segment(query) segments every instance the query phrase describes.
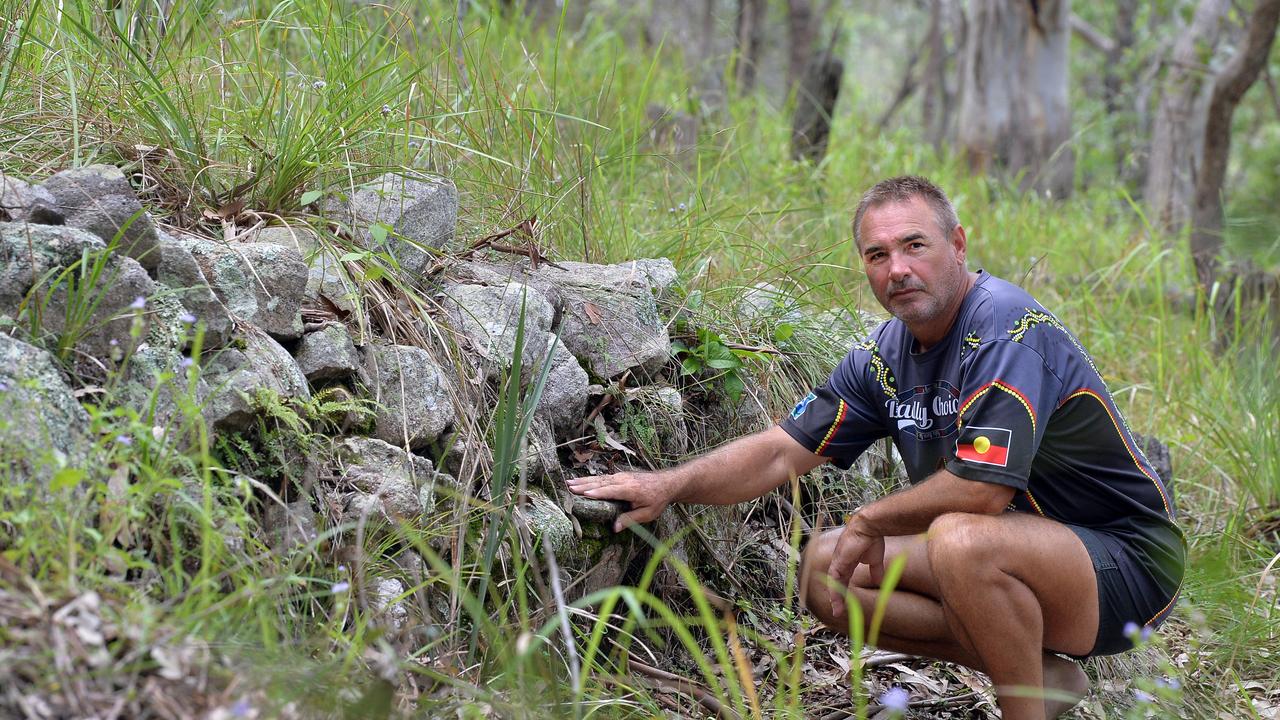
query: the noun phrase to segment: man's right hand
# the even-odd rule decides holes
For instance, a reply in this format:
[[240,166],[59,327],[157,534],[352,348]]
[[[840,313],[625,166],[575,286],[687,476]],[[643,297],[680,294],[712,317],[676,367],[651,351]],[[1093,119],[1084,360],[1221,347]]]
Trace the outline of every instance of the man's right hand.
[[656,519],[675,498],[678,492],[677,482],[670,472],[622,472],[608,475],[571,478],[567,484],[572,492],[592,499],[621,500],[630,502],[631,510],[620,515],[614,523],[614,531],[619,532],[634,523],[646,523]]

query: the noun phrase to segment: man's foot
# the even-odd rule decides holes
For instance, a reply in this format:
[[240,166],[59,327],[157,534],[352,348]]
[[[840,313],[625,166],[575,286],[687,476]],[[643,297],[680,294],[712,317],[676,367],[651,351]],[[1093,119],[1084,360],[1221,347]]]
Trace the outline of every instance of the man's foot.
[[1043,680],[1046,693],[1045,704],[1045,714],[1047,718],[1055,718],[1063,714],[1079,703],[1088,692],[1089,684],[1087,676],[1077,663],[1054,654],[1044,653]]

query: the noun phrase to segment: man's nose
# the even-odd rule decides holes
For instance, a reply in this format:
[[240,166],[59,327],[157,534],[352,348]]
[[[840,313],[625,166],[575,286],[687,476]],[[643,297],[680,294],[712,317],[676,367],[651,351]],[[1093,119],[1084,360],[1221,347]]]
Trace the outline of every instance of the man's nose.
[[911,275],[911,270],[906,258],[901,253],[891,253],[889,259],[889,275],[891,280],[896,282],[905,279]]

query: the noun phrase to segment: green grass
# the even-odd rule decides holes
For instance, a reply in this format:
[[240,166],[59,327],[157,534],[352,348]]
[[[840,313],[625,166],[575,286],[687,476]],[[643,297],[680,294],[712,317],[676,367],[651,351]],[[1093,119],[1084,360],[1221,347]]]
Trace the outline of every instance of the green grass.
[[[0,169],[37,179],[67,165],[105,162],[123,165],[160,222],[215,235],[238,207],[265,221],[322,224],[302,198],[342,192],[391,168],[417,168],[451,175],[462,196],[461,236],[468,242],[536,215],[539,242],[558,257],[604,261],[668,255],[682,271],[691,342],[699,328],[730,344],[779,345],[779,318],[746,319],[734,309],[739,295],[756,282],[791,283],[804,309],[875,308],[852,254],[847,223],[861,190],[888,174],[926,173],[950,191],[970,236],[972,264],[1023,284],[1074,329],[1093,354],[1134,429],[1166,439],[1173,448],[1179,503],[1192,537],[1193,563],[1183,605],[1191,662],[1180,670],[1187,716],[1250,711],[1239,688],[1251,680],[1273,681],[1279,661],[1256,651],[1280,640],[1274,588],[1276,539],[1258,531],[1280,499],[1280,395],[1262,327],[1223,328],[1193,300],[1187,253],[1179,239],[1154,236],[1126,188],[1106,174],[1110,159],[1091,161],[1087,186],[1065,202],[1017,194],[995,178],[971,178],[958,158],[927,146],[911,129],[873,131],[878,108],[858,86],[844,88],[829,155],[818,167],[789,160],[789,125],[774,101],[751,95],[702,117],[697,153],[681,159],[649,141],[648,103],[695,111],[679,61],[628,47],[622,29],[642,21],[625,8],[589,11],[584,24],[541,27],[477,3],[458,36],[451,2],[359,6],[342,2],[177,3],[162,36],[153,3],[127,1],[111,13],[92,0],[7,2],[0,14]],[[491,417],[469,418],[466,431],[492,440],[496,455],[459,478],[464,488],[494,487],[493,497],[456,497],[458,509],[433,529],[335,527],[310,544],[282,555],[256,543],[228,547],[218,527],[254,527],[268,498],[229,467],[274,469],[329,430],[317,408],[280,408],[254,442],[281,455],[232,462],[235,447],[200,438],[183,454],[152,441],[149,419],[112,408],[110,395],[94,406],[97,460],[48,496],[0,476],[2,556],[53,598],[98,591],[111,618],[135,632],[111,647],[112,671],[124,682],[156,667],[146,649],[189,636],[213,645],[228,667],[216,675],[266,709],[297,702],[310,712],[374,717],[392,704],[409,715],[459,710],[462,714],[649,716],[664,711],[656,693],[625,672],[627,658],[658,646],[683,661],[688,674],[742,716],[798,717],[804,714],[803,656],[738,623],[732,640],[725,615],[698,591],[703,580],[678,571],[695,590],[685,605],[657,595],[649,584],[663,550],[630,587],[603,590],[567,608],[542,578],[551,559],[518,527],[495,520],[510,502],[523,399],[512,383]],[[378,627],[366,597],[368,578],[406,548],[416,548],[429,567],[409,594],[442,594],[446,614],[405,660]],[[776,416],[835,362],[833,343],[801,327],[783,355],[747,356],[746,367],[766,377]],[[749,692],[734,642],[761,647],[777,662],[765,704]],[[416,707],[387,686],[387,666],[422,693]],[[1077,142],[1086,147],[1109,143],[1105,123],[1082,123]],[[332,556],[331,547],[358,536],[358,561]],[[796,619],[794,598],[774,599],[777,618]],[[463,549],[456,557],[441,552],[450,537]],[[339,228],[325,241],[350,246]]]

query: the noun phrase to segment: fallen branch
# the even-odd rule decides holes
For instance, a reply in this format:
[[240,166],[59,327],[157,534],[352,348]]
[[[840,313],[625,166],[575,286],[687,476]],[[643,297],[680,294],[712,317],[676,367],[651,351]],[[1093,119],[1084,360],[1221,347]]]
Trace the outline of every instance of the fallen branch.
[[674,690],[688,695],[709,711],[717,716],[737,719],[738,715],[732,710],[724,706],[710,691],[693,681],[683,677],[639,662],[628,658],[628,665],[631,670],[649,678],[652,684]]

